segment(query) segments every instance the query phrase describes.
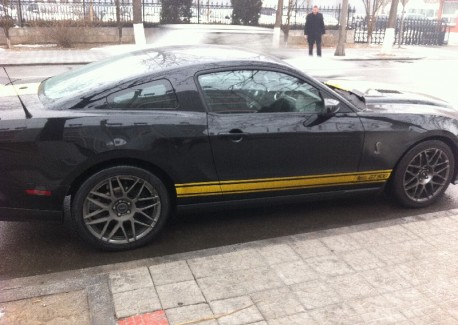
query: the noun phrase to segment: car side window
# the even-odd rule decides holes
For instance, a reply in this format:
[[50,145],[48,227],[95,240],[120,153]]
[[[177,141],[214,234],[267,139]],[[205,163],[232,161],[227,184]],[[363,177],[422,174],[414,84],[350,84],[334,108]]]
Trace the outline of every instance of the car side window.
[[167,109],[176,109],[178,106],[177,98],[172,86],[169,81],[165,79],[161,79],[128,88],[110,95],[107,99],[108,107],[113,109],[132,110],[144,110]]
[[198,80],[210,111],[218,113],[261,113],[294,112],[316,113],[322,111],[324,107],[323,100],[319,90],[313,86],[295,77],[280,72],[259,70],[237,70],[212,73],[198,76]]

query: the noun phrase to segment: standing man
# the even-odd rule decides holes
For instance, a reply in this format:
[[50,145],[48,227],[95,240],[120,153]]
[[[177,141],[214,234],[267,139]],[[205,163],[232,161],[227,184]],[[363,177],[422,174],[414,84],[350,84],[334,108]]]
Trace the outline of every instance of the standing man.
[[325,35],[325,28],[323,16],[319,11],[318,5],[313,6],[312,13],[307,14],[306,21],[304,31],[304,36],[306,34],[309,47],[309,55],[313,57],[313,48],[315,41],[317,48],[317,55],[321,58],[321,38],[324,33]]

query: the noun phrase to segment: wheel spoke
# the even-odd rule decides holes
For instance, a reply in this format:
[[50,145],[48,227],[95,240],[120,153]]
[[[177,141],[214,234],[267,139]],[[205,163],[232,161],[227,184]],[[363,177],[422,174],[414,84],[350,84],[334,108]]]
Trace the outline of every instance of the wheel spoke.
[[149,215],[144,212],[140,210],[136,211],[145,217],[153,222],[155,222],[154,218],[150,217]]
[[131,187],[126,191],[126,195],[128,195],[135,187],[139,182],[140,180],[141,179],[137,178],[134,183],[135,184],[131,185]]
[[447,166],[444,167],[438,171],[435,171],[435,174],[439,174],[443,172],[444,171],[448,170],[449,168],[448,164]]
[[123,224],[120,224],[120,229],[121,227],[122,232],[124,235],[124,236],[128,243],[130,242],[130,238],[128,236]]
[[120,223],[118,222],[114,227],[108,236],[107,235],[107,240],[110,240],[116,233],[119,229],[120,227]]
[[95,191],[92,191],[89,193],[95,196],[97,196],[103,199],[110,200],[111,200],[113,199],[109,196],[105,194]]
[[158,196],[150,196],[152,197],[140,198],[135,201],[138,202],[145,201],[154,200],[158,199]]
[[113,200],[116,198],[113,187],[112,180],[110,179],[108,179],[108,182],[110,194]]
[[103,239],[103,237],[105,234],[107,230],[110,223],[110,221],[108,221],[105,225],[104,227],[100,233],[99,239]]
[[131,222],[132,234],[134,241],[138,240],[137,239],[135,224],[136,222],[134,218],[133,218],[129,221]]
[[143,211],[149,209],[153,207],[155,207],[159,204],[157,201],[156,203],[146,206],[147,207],[138,208],[136,209]]
[[105,212],[108,210],[104,209],[101,209],[94,211],[90,213],[89,214],[84,216],[84,219],[88,219],[96,216],[103,212]]
[[139,191],[134,199],[135,202],[137,202],[140,197],[142,192],[143,192],[143,190],[145,187],[145,183],[143,182]]
[[138,224],[146,227],[150,227],[152,226],[145,223],[141,222],[137,220],[136,220],[132,222],[134,223],[133,224],[137,223]]
[[92,198],[88,197],[87,196],[87,200],[101,208],[107,210],[109,208],[108,205],[107,205]]
[[108,223],[111,219],[111,217],[104,217],[106,218],[101,218],[94,220],[86,222],[86,225],[93,225],[102,223],[106,222]]
[[120,179],[118,175],[116,178],[116,182],[117,181],[119,188],[120,188],[123,195],[126,195],[126,192]]
[[419,184],[417,182],[409,186],[406,186],[405,188],[407,191],[412,189],[416,187],[418,187]]

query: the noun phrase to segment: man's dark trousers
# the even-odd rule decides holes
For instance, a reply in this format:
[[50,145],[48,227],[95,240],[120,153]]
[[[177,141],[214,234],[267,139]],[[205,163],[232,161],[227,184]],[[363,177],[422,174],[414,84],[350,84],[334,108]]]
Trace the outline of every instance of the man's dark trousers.
[[317,51],[317,55],[320,56],[322,55],[321,50],[321,35],[311,35],[307,36],[307,39],[309,47],[309,55],[312,56],[313,54],[313,49],[314,43],[316,43]]

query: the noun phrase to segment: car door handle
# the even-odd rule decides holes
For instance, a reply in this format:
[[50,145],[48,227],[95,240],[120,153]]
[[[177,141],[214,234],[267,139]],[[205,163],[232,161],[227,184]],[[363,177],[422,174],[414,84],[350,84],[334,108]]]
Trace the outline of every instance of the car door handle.
[[228,132],[218,133],[218,136],[225,137],[230,137],[232,142],[233,142],[237,143],[242,141],[244,136],[248,135],[248,133],[246,133],[239,129],[233,129]]

